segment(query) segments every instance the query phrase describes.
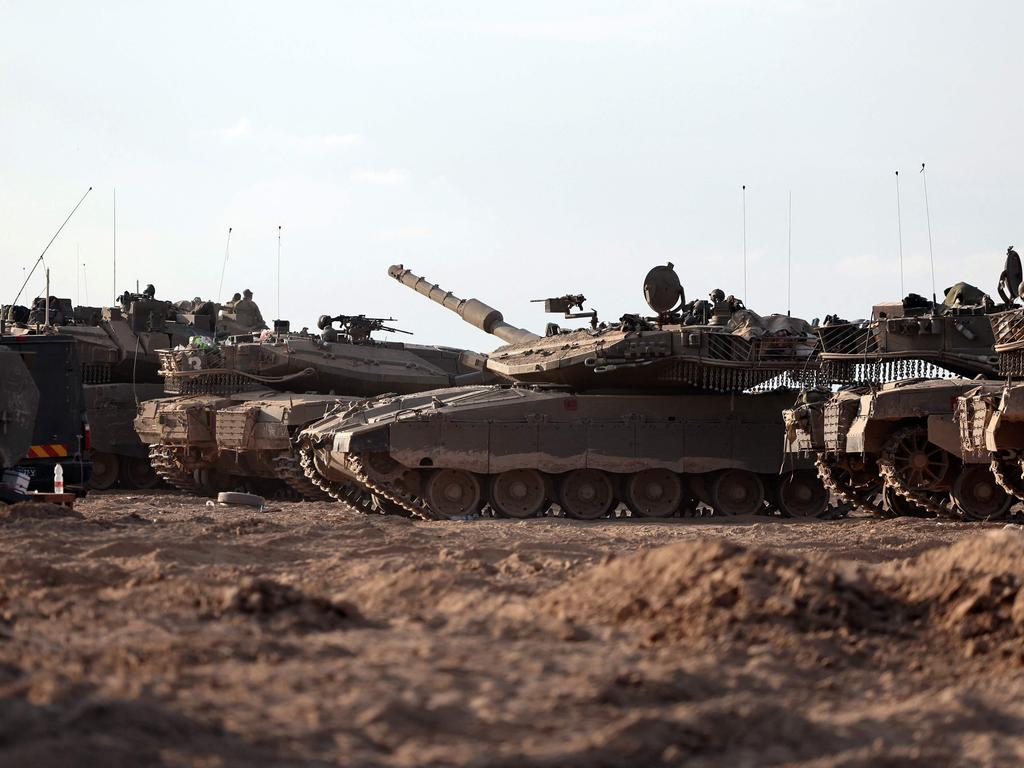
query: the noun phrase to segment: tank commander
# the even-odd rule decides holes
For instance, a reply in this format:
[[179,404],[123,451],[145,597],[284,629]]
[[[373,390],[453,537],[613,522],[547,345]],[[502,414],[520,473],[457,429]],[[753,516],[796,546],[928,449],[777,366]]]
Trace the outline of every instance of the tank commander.
[[263,329],[267,327],[258,306],[252,299],[253,294],[250,289],[245,289],[241,300],[234,305],[234,312],[237,321],[253,329]]
[[155,288],[153,284],[147,284],[147,285],[142,294],[144,298],[152,300],[155,298]]

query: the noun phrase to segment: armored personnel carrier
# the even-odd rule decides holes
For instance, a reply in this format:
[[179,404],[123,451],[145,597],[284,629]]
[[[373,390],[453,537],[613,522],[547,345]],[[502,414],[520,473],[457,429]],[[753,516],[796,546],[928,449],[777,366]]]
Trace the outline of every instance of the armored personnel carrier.
[[[291,332],[285,323],[257,338],[251,335],[232,337],[219,345],[206,348],[189,347],[161,352],[166,391],[178,396],[144,402],[134,425],[140,437],[149,446],[152,465],[168,483],[183,490],[203,494],[242,489],[268,495],[283,493],[309,499],[330,499],[329,495],[306,479],[292,451],[292,440],[301,428],[322,418],[329,408],[385,392],[407,393],[494,378],[484,370],[484,357],[466,350],[375,340],[373,332],[399,330],[384,324],[391,319],[324,315],[319,320],[320,335]],[[348,501],[359,496],[350,487],[335,492]]]
[[72,308],[70,300],[50,299],[49,325],[44,324],[45,306],[34,307],[24,321],[11,326],[8,331],[14,336],[64,335],[75,339],[81,367],[81,378],[91,440],[89,454],[93,467],[89,488],[104,490],[119,485],[140,489],[154,487],[160,479],[150,466],[147,447],[139,439],[132,426],[139,403],[163,395],[158,351],[187,343],[191,336],[197,334],[214,336],[217,310],[209,303],[204,313],[196,313],[192,305],[179,307],[169,302],[157,300],[149,293],[135,294],[125,292],[120,298],[118,306],[102,308],[80,306]]
[[719,515],[747,515],[776,510],[789,516],[820,517],[835,513],[810,461],[795,457],[783,467],[781,410],[793,402],[793,387],[817,383],[818,341],[809,323],[784,316],[759,317],[730,296],[687,303],[672,264],[649,271],[643,290],[655,317],[624,315],[618,323],[598,324],[595,313],[575,312],[586,300],[578,294],[545,300],[547,310],[591,320],[589,329],[565,330],[550,324],[545,337],[507,323],[499,311],[476,299],[463,300],[398,265],[388,271],[394,279],[461,316],[463,320],[507,342],[488,356],[487,368],[515,384],[452,388],[401,397],[387,396],[353,405],[303,430],[299,439],[303,469],[324,490],[354,482],[406,513],[429,519],[473,516],[486,505],[499,516],[525,518],[546,514],[556,504],[567,517],[592,520],[616,513],[622,503],[637,517],[660,517],[692,513],[701,502]]
[[942,305],[912,295],[905,300],[876,306],[869,321],[852,323],[829,321],[817,330],[820,339],[823,378],[845,385],[838,393],[806,393],[785,415],[788,452],[815,457],[819,475],[833,494],[868,511],[884,515],[954,515],[972,519],[994,519],[1007,514],[1011,500],[991,472],[987,455],[963,451],[955,408],[958,398],[968,392],[998,390],[998,363],[990,320],[997,306],[979,290],[962,283],[948,289]]
[[18,488],[17,484],[21,479],[20,475],[9,475],[4,471],[15,466],[24,460],[31,446],[39,399],[38,390],[21,356],[7,347],[0,347],[0,470],[4,475],[0,482],[0,501],[11,502],[19,500],[22,492],[28,487]]

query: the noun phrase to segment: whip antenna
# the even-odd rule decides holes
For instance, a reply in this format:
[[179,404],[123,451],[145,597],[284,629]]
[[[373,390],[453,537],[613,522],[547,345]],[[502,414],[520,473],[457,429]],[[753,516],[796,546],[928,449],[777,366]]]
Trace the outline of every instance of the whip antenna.
[[116,190],[116,186],[113,189],[113,232],[112,236],[113,254],[113,291],[115,298],[117,295],[116,270]]
[[788,236],[787,274],[787,316],[791,316],[791,270],[792,260],[791,256],[792,234],[792,194],[789,190]]
[[232,228],[229,227],[227,235],[227,239],[224,258],[222,266],[222,272],[221,274],[220,283],[217,294],[217,302],[221,300],[223,284],[227,262],[228,262],[230,243]]
[[749,303],[749,297],[747,294],[747,254],[746,231],[746,217],[745,194],[746,185],[742,185],[742,206],[743,228],[743,239],[742,243],[743,255],[743,301]]
[[931,227],[930,222],[930,213],[927,188],[925,168],[925,163],[922,163],[920,173],[922,177],[926,209],[926,217],[928,233],[929,249],[933,294],[932,292],[933,304],[936,303],[935,274]]
[[277,317],[280,321],[282,317],[280,308],[281,280],[281,232],[282,228],[279,224],[278,231],[277,254]]
[[17,303],[28,282],[38,266],[44,259],[45,254],[64,227],[80,206],[92,189],[91,185],[86,192],[71,211],[47,244],[26,277],[12,304],[13,305]]
[[901,211],[899,181],[899,172],[895,170],[896,184],[897,218],[898,226],[899,252],[900,287],[901,298],[906,296],[904,284],[903,246],[902,239]]

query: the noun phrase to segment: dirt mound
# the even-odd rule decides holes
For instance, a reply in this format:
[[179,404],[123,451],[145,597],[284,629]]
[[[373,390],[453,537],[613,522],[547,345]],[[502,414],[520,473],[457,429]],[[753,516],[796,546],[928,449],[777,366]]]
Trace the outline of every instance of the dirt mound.
[[647,642],[669,642],[685,638],[704,639],[729,636],[753,640],[782,623],[801,631],[837,630],[890,632],[907,620],[903,606],[875,587],[862,570],[851,567],[840,568],[820,560],[745,547],[718,540],[683,542],[602,563],[541,598],[542,608],[562,618],[578,621],[594,621],[624,627],[644,625]]
[[315,595],[308,595],[296,587],[267,579],[249,579],[238,586],[225,589],[218,600],[214,602],[212,614],[218,617],[233,615],[247,615],[280,628],[302,631],[329,631],[349,626],[360,619],[360,614],[354,606],[346,602]]
[[85,518],[81,514],[67,507],[51,503],[33,502],[20,502],[10,505],[0,505],[0,523],[9,522],[16,522],[22,520],[50,520],[63,518],[80,520]]
[[1024,635],[1024,534],[1018,527],[983,533],[950,546],[932,550],[908,562],[889,564],[880,571],[879,579],[908,603],[917,605],[930,613],[934,624],[949,631],[955,639],[966,641],[965,650],[969,656],[999,647],[1009,655],[1022,656],[1019,639]]

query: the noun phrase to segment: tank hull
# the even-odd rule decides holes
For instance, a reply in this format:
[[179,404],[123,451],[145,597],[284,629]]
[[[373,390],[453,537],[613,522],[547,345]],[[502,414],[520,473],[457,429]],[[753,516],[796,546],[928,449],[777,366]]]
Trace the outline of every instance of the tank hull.
[[[310,478],[325,483],[370,480],[367,491],[417,499],[422,517],[448,517],[457,504],[433,504],[438,476],[462,478],[471,492],[489,497],[492,509],[508,506],[499,492],[506,477],[544,485],[547,500],[556,499],[572,515],[574,499],[566,495],[586,479],[607,487],[615,500],[602,514],[614,514],[620,501],[635,513],[680,514],[691,510],[699,500],[722,514],[767,512],[780,477],[811,470],[813,462],[792,456],[783,473],[782,411],[793,402],[793,393],[661,395],[575,393],[556,388],[510,387],[466,387],[374,401],[306,428],[300,437]],[[637,489],[645,483],[677,503],[642,503]],[[749,494],[735,503],[726,503],[724,492]],[[827,496],[814,511],[825,513]]]

